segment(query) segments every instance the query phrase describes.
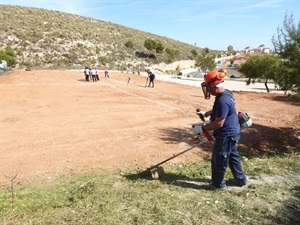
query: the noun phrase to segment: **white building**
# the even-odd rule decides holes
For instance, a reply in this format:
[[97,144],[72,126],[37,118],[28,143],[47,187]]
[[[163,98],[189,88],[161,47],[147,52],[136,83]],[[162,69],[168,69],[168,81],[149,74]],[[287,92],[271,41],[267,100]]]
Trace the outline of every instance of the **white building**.
[[270,48],[265,46],[266,45],[261,44],[263,45],[261,45],[256,48],[250,48],[249,46],[247,47],[243,50],[242,49],[242,53],[247,54],[270,54],[272,52]]

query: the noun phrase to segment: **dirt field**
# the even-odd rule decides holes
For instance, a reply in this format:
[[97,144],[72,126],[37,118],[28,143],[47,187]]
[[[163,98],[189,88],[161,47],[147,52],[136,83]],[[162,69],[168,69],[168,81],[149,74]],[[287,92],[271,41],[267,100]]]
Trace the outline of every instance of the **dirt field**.
[[[82,72],[70,71],[16,71],[8,75],[0,76],[0,123],[1,127],[0,146],[0,158],[1,162],[0,185],[9,184],[11,180],[16,174],[20,183],[29,182],[38,178],[53,179],[55,176],[70,172],[80,172],[93,169],[116,170],[124,170],[133,169],[142,170],[188,148],[193,145],[191,129],[191,124],[201,122],[195,114],[196,107],[207,111],[213,105],[213,98],[205,101],[200,87],[195,87],[155,80],[155,88],[145,88],[146,78],[140,75],[110,73],[110,78],[104,78],[104,74],[100,73],[100,82],[84,82]],[[284,94],[276,94],[245,92],[235,92],[238,109],[249,113],[253,118],[254,123],[253,127],[242,131],[242,137],[239,148],[241,153],[248,156],[290,152],[295,147],[300,148],[300,104],[290,101]],[[180,164],[184,165],[203,160],[210,160],[210,142],[172,160],[167,164]],[[131,79],[131,85],[126,85],[129,75]]]

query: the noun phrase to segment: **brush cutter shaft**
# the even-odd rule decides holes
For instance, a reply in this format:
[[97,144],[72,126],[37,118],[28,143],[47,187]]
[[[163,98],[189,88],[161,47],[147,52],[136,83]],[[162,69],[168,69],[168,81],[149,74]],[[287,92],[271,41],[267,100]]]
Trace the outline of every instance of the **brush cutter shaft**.
[[173,159],[189,151],[202,144],[203,143],[207,142],[208,141],[203,141],[198,144],[196,144],[181,152],[159,163],[147,169],[150,170],[151,170],[171,160],[172,159]]

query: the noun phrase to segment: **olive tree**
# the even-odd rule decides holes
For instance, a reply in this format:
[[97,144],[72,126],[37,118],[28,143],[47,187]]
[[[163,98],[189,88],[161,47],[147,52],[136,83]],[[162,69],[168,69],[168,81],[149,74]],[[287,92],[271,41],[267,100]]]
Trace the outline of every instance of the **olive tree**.
[[231,45],[230,44],[227,48],[227,54],[229,55],[233,54],[234,50],[233,46]]
[[269,91],[268,82],[271,80],[276,80],[279,71],[280,65],[280,61],[279,57],[275,55],[264,54],[262,55],[256,55],[252,56],[244,63],[239,67],[238,71],[245,75],[248,78],[247,83],[248,86],[250,83],[254,83],[257,80],[264,80],[265,86],[268,93]]
[[216,66],[215,61],[215,56],[208,54],[207,51],[203,51],[205,52],[201,54],[196,58],[195,66],[200,68],[201,70],[206,72],[207,70],[211,70],[215,69]]

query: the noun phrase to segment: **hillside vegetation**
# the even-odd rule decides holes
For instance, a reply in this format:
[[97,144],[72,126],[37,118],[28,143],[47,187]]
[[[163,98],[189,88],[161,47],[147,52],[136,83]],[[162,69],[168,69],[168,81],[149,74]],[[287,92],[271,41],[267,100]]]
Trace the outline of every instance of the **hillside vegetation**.
[[[192,58],[191,50],[201,51],[201,48],[165,37],[160,36],[116,24],[95,19],[57,11],[34,8],[15,6],[0,5],[0,37],[2,41],[0,43],[0,51],[8,47],[12,48],[16,56],[16,68],[23,68],[27,67],[36,68],[81,68],[85,65],[96,66],[100,68],[116,69],[120,70],[131,69],[141,70],[151,64],[163,62],[170,63],[179,60],[186,60]],[[164,51],[158,53],[154,51],[150,51],[144,47],[144,43],[148,39],[152,40],[163,45]],[[167,51],[180,53],[171,58]]]

